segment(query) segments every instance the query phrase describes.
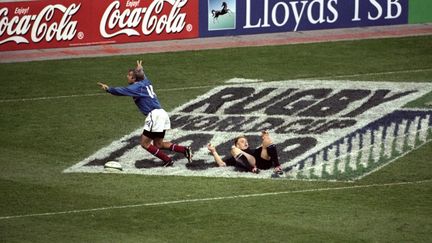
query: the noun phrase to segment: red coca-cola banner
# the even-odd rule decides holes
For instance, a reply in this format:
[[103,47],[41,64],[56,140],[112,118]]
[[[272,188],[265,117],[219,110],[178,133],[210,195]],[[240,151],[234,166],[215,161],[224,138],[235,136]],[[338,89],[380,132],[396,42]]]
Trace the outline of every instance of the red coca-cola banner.
[[119,0],[115,1],[73,0],[51,1],[46,0],[24,1],[0,2],[0,51],[65,47],[102,44],[151,41],[160,40],[195,38],[199,36],[198,15],[198,0]]

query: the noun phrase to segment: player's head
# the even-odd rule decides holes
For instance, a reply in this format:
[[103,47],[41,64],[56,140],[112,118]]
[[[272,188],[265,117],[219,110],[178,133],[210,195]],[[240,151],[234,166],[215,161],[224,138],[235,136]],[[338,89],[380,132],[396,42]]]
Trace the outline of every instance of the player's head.
[[242,150],[244,150],[248,148],[249,146],[248,142],[246,137],[242,135],[243,136],[239,136],[234,139],[234,145],[238,148]]
[[130,69],[128,70],[127,79],[129,84],[131,84],[135,82],[136,82],[136,77],[134,69]]
[[134,82],[143,80],[144,78],[144,73],[142,69],[129,69],[127,76],[128,82],[130,84],[134,83]]

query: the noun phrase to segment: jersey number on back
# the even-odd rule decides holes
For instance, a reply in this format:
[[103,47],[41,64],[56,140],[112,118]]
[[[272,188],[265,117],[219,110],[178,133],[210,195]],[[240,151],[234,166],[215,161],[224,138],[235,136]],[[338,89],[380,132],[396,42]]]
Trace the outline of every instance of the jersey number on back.
[[152,85],[148,85],[147,87],[146,85],[146,88],[150,97],[153,98],[157,97],[156,96],[155,91],[154,93]]

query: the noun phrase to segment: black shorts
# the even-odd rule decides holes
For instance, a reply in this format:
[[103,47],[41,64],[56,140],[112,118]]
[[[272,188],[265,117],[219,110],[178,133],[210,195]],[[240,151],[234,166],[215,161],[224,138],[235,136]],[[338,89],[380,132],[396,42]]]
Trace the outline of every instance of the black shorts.
[[165,135],[165,131],[161,132],[152,132],[145,130],[143,131],[143,135],[149,138],[154,139],[159,138],[163,139]]
[[256,167],[260,169],[266,170],[272,168],[273,166],[273,162],[270,158],[270,160],[268,160],[261,158],[261,155],[262,147],[258,147],[260,148],[255,149],[253,156],[255,157],[256,161]]
[[260,157],[255,157],[256,159],[256,167],[260,169],[266,170],[272,168],[273,164],[271,160],[266,160]]

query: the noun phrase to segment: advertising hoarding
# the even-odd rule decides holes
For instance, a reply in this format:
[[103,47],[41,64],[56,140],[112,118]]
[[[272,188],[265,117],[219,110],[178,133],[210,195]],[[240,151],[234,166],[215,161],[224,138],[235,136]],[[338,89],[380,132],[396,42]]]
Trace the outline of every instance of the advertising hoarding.
[[75,0],[53,1],[42,0],[38,1],[0,2],[0,50],[37,49],[115,43],[140,42],[173,39],[198,38],[198,0],[155,0],[151,1],[135,0],[99,1],[83,0],[79,1]]
[[408,0],[290,0],[228,0],[224,1],[216,0],[208,0],[200,2],[200,36],[207,36],[236,35],[281,32],[287,32],[309,30],[341,28],[387,25],[407,24],[408,20]]
[[59,1],[37,0],[35,1],[12,1],[0,3],[0,51],[51,48],[106,44],[140,42],[218,36],[237,35],[329,29],[403,24],[425,22],[430,18],[424,13],[429,5],[415,0],[201,0],[119,0],[113,1],[69,0]]

